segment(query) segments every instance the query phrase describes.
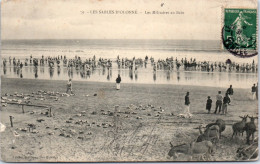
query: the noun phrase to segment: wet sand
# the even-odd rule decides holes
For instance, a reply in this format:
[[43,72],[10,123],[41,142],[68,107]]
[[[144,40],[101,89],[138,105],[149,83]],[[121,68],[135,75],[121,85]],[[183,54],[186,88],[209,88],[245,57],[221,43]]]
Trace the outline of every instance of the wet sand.
[[[49,117],[40,113],[45,113],[47,109],[36,107],[32,107],[24,106],[25,114],[22,113],[22,107],[17,105],[8,105],[1,110],[1,122],[6,126],[6,130],[1,133],[1,160],[11,162],[22,162],[29,161],[33,162],[46,161],[142,161],[171,161],[174,159],[167,159],[167,154],[170,149],[170,141],[175,145],[181,144],[185,141],[189,142],[195,139],[199,132],[196,128],[201,124],[205,125],[214,121],[219,118],[226,121],[227,126],[220,141],[218,149],[215,149],[212,159],[235,161],[236,149],[241,145],[246,145],[245,135],[231,139],[232,131],[231,125],[235,122],[240,120],[239,116],[247,114],[252,115],[256,115],[257,111],[257,101],[251,100],[250,89],[234,89],[234,95],[232,98],[232,105],[228,106],[228,113],[226,116],[222,115],[208,114],[205,108],[207,96],[211,96],[213,101],[212,112],[214,111],[215,105],[215,96],[218,90],[225,91],[226,89],[214,87],[186,86],[178,85],[132,84],[121,84],[121,91],[116,91],[114,83],[90,82],[74,82],[73,83],[73,89],[76,95],[68,97],[67,96],[61,97],[57,101],[49,96],[43,95],[46,100],[35,99],[38,95],[30,99],[32,104],[52,106],[53,117]],[[2,87],[1,94],[28,93],[36,92],[40,90],[58,92],[62,93],[66,91],[66,81],[46,80],[18,79],[1,78],[1,83]],[[187,91],[190,91],[191,112],[194,116],[190,119],[178,118],[177,115],[183,112],[184,96]],[[35,133],[29,132],[23,132],[20,128],[27,128],[28,123],[32,123],[36,125]],[[14,117],[14,127],[10,128],[9,115]],[[117,114],[112,115],[108,112],[115,112],[115,105],[119,105]],[[176,160],[187,160],[186,157],[182,157]],[[45,120],[38,123],[39,119]],[[13,134],[17,132],[19,136]]]

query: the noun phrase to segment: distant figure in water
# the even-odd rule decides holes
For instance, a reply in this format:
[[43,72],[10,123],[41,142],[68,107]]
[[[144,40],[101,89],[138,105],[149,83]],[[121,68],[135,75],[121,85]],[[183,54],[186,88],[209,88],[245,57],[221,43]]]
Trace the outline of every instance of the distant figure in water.
[[209,95],[207,100],[206,107],[206,111],[207,109],[209,114],[212,106],[212,100],[210,96]]
[[119,73],[118,76],[116,80],[116,89],[119,90],[120,90],[120,86],[121,78]]
[[72,89],[72,80],[70,78],[67,84],[67,89],[66,93],[68,93],[70,90],[71,94],[73,94]]

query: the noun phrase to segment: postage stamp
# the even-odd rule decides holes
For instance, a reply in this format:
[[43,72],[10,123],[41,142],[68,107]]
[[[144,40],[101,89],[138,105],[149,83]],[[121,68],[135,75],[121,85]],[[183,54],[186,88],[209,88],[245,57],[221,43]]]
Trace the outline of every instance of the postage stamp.
[[222,30],[222,40],[224,48],[234,55],[236,56],[245,58],[246,57],[251,57],[257,55],[257,10],[255,9],[247,9],[231,8],[228,8],[224,9],[224,26]]

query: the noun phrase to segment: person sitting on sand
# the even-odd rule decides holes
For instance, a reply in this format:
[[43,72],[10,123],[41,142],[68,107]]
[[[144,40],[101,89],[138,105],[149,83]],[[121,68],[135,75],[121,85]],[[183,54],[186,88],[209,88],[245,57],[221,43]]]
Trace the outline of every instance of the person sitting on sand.
[[120,86],[121,78],[119,73],[118,76],[116,80],[116,89],[119,90],[120,90]]
[[70,78],[67,84],[67,89],[66,93],[68,93],[70,90],[71,94],[73,94],[72,89],[72,80]]
[[206,111],[207,109],[209,114],[212,106],[212,100],[209,95],[207,100],[206,107]]

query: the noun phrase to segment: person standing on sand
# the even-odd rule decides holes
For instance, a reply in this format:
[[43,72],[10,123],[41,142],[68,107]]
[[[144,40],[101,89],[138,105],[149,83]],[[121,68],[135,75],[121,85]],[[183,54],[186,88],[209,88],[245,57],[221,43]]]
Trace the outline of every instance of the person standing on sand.
[[258,101],[258,84],[257,82],[256,89],[256,98]]
[[217,99],[216,104],[216,106],[214,114],[218,113],[217,112],[218,107],[219,109],[219,114],[221,112],[222,102],[223,96],[221,94],[221,90],[220,92],[219,90],[218,95],[216,95],[216,101]]
[[190,103],[189,96],[189,92],[187,92],[185,98],[185,114],[189,117],[191,117],[190,108]]
[[227,113],[227,108],[229,100],[230,102],[229,97],[227,92],[224,98],[223,97],[223,102],[222,113],[225,114]]
[[227,89],[228,97],[229,95],[229,100],[228,104],[230,105],[232,96],[234,92],[232,86],[232,85],[229,86],[231,87]]
[[116,89],[119,90],[120,90],[120,86],[121,78],[119,73],[118,76],[116,80]]
[[209,114],[212,106],[212,100],[209,95],[207,100],[206,107],[206,111],[207,109]]
[[255,100],[256,93],[256,89],[257,89],[255,85],[256,84],[253,84],[251,92],[252,92],[252,100]]
[[72,89],[72,80],[70,78],[67,84],[67,89],[66,93],[68,93],[70,90],[71,94],[73,94]]

